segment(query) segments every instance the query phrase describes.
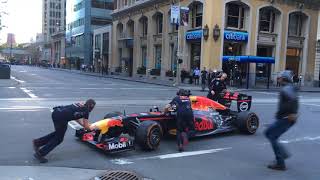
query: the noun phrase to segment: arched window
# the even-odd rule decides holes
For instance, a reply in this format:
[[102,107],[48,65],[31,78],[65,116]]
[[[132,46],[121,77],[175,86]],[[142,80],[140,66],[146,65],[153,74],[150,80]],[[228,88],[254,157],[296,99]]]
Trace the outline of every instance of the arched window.
[[191,20],[192,28],[200,28],[202,27],[203,17],[203,4],[199,2],[196,2],[190,5],[191,13]]
[[227,28],[244,29],[245,29],[245,26],[246,10],[250,8],[245,4],[240,2],[228,2],[226,6],[226,22],[227,20],[226,26]]
[[300,12],[294,12],[296,13],[291,13],[289,16],[289,36],[302,36],[303,30],[303,23],[306,18],[306,15]]

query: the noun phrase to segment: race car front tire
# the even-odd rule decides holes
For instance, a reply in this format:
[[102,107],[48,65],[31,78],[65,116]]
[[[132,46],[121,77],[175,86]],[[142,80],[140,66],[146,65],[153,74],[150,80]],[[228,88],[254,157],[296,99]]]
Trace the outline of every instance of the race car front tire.
[[153,121],[143,121],[137,129],[135,137],[136,142],[137,142],[142,149],[147,150],[155,150],[159,147],[162,136],[162,129],[160,125],[157,122]]
[[253,112],[243,111],[238,113],[236,121],[236,125],[240,131],[246,134],[255,134],[259,126],[259,120],[258,116],[254,113]]

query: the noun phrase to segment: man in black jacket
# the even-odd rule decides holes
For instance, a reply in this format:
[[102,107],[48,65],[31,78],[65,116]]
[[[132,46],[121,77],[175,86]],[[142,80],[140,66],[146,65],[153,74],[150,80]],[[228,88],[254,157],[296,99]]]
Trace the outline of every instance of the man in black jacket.
[[271,144],[277,161],[273,164],[269,164],[268,168],[276,170],[286,170],[285,159],[289,158],[289,155],[285,148],[278,142],[279,137],[295,124],[297,117],[298,110],[299,104],[297,89],[293,85],[293,76],[291,71],[282,71],[278,80],[283,87],[280,92],[278,110],[276,114],[276,121],[266,130],[265,135],[269,140]]
[[177,123],[176,124],[177,128],[177,132],[176,137],[177,135],[177,141],[178,149],[179,151],[183,151],[186,144],[188,144],[188,133],[194,130],[194,126],[193,122],[194,118],[192,109],[191,104],[190,97],[189,99],[190,92],[186,90],[182,89],[180,89],[177,93],[177,95],[167,106],[165,111],[169,111],[167,110],[170,109],[176,111],[176,119]]
[[222,74],[217,74],[217,77],[214,79],[212,81],[210,85],[208,94],[207,96],[208,98],[218,102],[221,97],[221,93],[226,90],[225,78],[226,79],[228,74],[220,72]]
[[[77,103],[65,106],[53,107],[52,118],[55,130],[55,131],[47,135],[37,139],[33,139],[33,147],[35,151],[34,157],[39,160],[40,163],[46,163],[48,160],[44,157],[63,141],[66,130],[67,130],[68,122],[74,120],[78,121],[85,129],[90,130],[90,124],[88,120],[89,114],[93,109],[96,103],[94,100],[90,99],[85,102],[85,104]],[[80,119],[84,120],[81,123]]]

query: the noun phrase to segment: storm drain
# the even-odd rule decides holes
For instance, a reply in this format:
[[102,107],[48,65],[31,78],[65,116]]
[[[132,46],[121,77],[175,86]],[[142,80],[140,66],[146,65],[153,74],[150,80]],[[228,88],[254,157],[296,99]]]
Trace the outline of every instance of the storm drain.
[[145,179],[141,177],[137,174],[132,172],[126,171],[110,171],[104,174],[93,178],[92,180],[142,180]]

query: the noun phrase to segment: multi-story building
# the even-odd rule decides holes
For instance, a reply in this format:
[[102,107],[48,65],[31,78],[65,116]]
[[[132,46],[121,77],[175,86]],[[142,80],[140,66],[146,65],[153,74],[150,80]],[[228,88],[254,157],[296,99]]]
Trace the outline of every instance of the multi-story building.
[[93,51],[92,45],[93,41],[93,30],[95,29],[112,23],[111,13],[114,8],[113,0],[67,0],[67,14],[66,19],[67,23],[66,34],[66,59],[68,64],[75,68],[79,69],[81,64],[89,65],[93,65],[93,59],[92,55]]
[[66,0],[43,0],[42,7],[43,11],[41,12],[43,13],[42,18],[42,27],[43,41],[44,41],[42,49],[42,58],[41,60],[47,61],[54,65],[58,64],[63,56],[64,46],[64,38],[61,38],[61,32],[64,32],[66,23],[65,19],[66,13],[65,8],[66,4]]
[[112,40],[111,42],[112,36],[112,24],[105,26],[94,30],[93,33],[93,65],[95,68],[96,72],[100,72],[107,73],[110,71],[109,68],[109,61],[112,57],[112,51],[111,46]]
[[[303,83],[312,84],[315,65],[315,51],[319,4],[313,4],[311,0],[304,4],[289,0],[156,0],[142,0],[136,1],[118,0],[113,15],[113,60],[111,65],[114,71],[120,69],[123,74],[130,76],[145,73],[147,77],[166,79],[171,78],[175,71],[188,71],[191,75],[194,68],[221,69],[228,73],[230,80],[236,80],[240,84],[253,87],[261,84],[265,85],[275,81],[277,72],[286,69],[291,69],[297,77],[301,75]],[[188,25],[178,27],[170,23],[171,9],[172,5],[189,8]],[[183,63],[177,66],[177,59],[182,59]],[[145,68],[148,71],[140,71]]]
[[44,41],[46,42],[50,42],[51,38],[51,36],[55,33],[65,29],[65,8],[66,0],[41,0],[43,1],[42,6],[43,11],[41,12],[43,13],[42,20],[42,33],[44,37]]

